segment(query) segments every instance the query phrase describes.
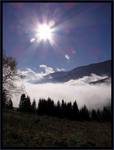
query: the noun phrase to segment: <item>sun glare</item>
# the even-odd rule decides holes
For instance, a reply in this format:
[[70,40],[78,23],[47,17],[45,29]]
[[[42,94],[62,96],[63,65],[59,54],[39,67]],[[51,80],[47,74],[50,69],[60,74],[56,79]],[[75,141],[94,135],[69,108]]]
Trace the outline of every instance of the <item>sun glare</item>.
[[41,40],[46,41],[46,40],[51,41],[52,39],[52,33],[53,31],[51,27],[47,24],[42,24],[38,26],[37,33],[38,40],[43,41]]

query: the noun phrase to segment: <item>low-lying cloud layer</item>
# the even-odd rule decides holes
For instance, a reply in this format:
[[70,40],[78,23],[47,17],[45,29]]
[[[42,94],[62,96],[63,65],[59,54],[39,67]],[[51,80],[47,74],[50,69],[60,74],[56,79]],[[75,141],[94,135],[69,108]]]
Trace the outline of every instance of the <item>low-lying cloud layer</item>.
[[[76,100],[80,109],[85,103],[89,109],[94,108],[102,108],[102,106],[103,106],[110,103],[111,101],[111,82],[109,78],[108,81],[102,83],[92,84],[88,84],[91,82],[100,80],[106,78],[106,76],[100,76],[93,74],[90,76],[86,76],[77,80],[71,80],[67,82],[61,83],[48,83],[38,84],[34,84],[26,80],[27,79],[23,80],[23,84],[25,88],[26,94],[28,94],[31,98],[31,102],[34,98],[38,103],[39,98],[48,98],[48,97],[52,98],[55,102],[56,103],[59,99],[60,101],[63,99],[68,102],[69,101],[73,102],[74,101]],[[20,96],[22,93],[18,94],[13,95],[13,98],[14,106],[18,107]],[[16,84],[20,84],[20,82],[19,82]]]
[[43,70],[40,72],[36,72],[29,68],[27,68],[24,70],[22,70],[18,69],[18,73],[21,77],[22,79],[23,77],[24,81],[32,83],[35,83],[39,81],[45,77],[43,76],[45,76],[52,73],[56,72],[65,71],[65,69],[63,68],[53,68],[49,66],[42,64],[43,65],[39,65],[39,68]]

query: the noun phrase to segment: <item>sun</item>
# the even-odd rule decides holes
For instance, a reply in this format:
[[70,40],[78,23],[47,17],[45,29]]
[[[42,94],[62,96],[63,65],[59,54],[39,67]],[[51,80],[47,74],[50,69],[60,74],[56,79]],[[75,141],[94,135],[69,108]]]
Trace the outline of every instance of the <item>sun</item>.
[[36,26],[34,28],[34,38],[33,36],[30,40],[31,43],[35,43],[35,42],[39,44],[42,42],[44,43],[44,44],[48,42],[51,46],[55,46],[56,44],[56,36],[57,28],[54,20],[47,21],[47,20],[45,21],[44,19],[44,22],[40,23],[42,22],[37,22]]
[[53,38],[53,29],[50,25],[43,23],[45,24],[42,24],[38,25],[37,32],[37,36],[38,40],[43,41],[47,41],[47,40],[51,42]]

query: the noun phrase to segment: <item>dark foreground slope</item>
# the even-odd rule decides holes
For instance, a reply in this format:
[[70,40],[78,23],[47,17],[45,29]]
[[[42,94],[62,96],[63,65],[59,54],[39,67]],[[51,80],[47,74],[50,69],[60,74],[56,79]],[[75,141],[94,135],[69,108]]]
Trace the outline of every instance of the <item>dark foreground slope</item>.
[[56,147],[111,147],[111,123],[109,122],[100,123],[98,122],[85,122],[73,121],[45,116],[39,116],[30,114],[26,114],[17,112],[13,112],[9,111],[11,112],[4,112],[3,115],[3,143],[4,147]]

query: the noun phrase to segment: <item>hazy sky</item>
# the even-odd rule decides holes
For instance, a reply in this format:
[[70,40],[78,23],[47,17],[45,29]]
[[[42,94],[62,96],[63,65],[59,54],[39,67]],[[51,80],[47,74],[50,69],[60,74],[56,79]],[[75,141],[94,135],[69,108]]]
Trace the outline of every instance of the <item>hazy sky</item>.
[[[40,65],[45,65],[50,66],[54,68],[61,68],[69,70],[78,66],[92,63],[96,62],[100,62],[111,58],[111,3],[4,3],[3,6],[3,48],[5,52],[8,56],[12,56],[16,58],[18,65],[19,69],[27,68],[31,68],[33,70],[38,70]],[[53,29],[52,36],[52,41],[50,42],[49,40],[45,41],[36,39],[38,24],[51,24],[51,29]]]

